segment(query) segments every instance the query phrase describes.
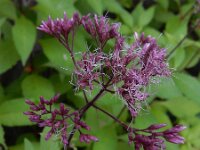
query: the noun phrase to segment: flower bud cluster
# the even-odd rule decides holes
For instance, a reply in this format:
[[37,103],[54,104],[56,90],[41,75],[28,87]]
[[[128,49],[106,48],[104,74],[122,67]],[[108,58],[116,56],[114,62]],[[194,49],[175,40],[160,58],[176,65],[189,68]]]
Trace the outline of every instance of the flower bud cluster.
[[[70,109],[65,107],[64,103],[60,103],[60,107],[57,109],[58,108],[53,108],[53,104],[58,100],[59,96],[58,94],[51,99],[46,101],[43,97],[40,97],[40,101],[39,104],[35,104],[35,103],[29,100],[26,100],[26,102],[30,107],[30,111],[24,112],[25,115],[29,116],[30,121],[37,123],[39,127],[49,127],[51,128],[49,132],[47,134],[45,138],[47,140],[54,134],[60,135],[60,138],[63,144],[66,145],[68,144],[68,137],[70,133],[73,131],[69,129],[71,125],[68,123],[71,122],[75,125],[75,129],[80,131],[81,129],[90,130],[90,128],[85,122],[81,121],[80,116],[78,111],[70,112]],[[85,136],[85,135],[81,133],[80,136],[80,141],[83,142],[83,141],[87,143],[90,141],[97,141],[97,137],[95,140],[95,137],[90,135]]]
[[[137,133],[130,129],[128,139],[129,137],[129,143],[130,143],[134,142],[135,146],[135,150],[139,150],[142,148],[145,150],[155,150],[166,149],[165,142],[164,144],[164,139],[168,141],[169,142],[177,144],[183,144],[184,142],[184,138],[177,134],[180,132],[186,128],[186,127],[181,125],[177,125],[172,128],[161,132],[160,131],[156,131],[166,126],[166,124],[154,124],[145,129],[141,130],[138,131],[143,132],[147,133],[145,134]],[[133,134],[133,133],[134,133],[134,137]]]

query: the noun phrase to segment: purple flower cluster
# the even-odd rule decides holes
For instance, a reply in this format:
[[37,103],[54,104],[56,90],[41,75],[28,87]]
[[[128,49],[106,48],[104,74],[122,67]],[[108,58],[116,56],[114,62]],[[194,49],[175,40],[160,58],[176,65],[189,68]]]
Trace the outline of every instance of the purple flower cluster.
[[[82,142],[98,141],[98,139],[94,136],[82,133],[81,129],[90,130],[89,126],[84,122],[80,120],[84,114],[89,108],[93,106],[97,108],[94,104],[104,91],[118,94],[123,100],[133,118],[137,117],[138,113],[141,109],[144,102],[149,95],[145,90],[148,85],[152,83],[157,83],[154,78],[167,77],[171,75],[171,73],[165,60],[166,54],[166,50],[158,46],[156,39],[150,36],[145,37],[142,33],[140,37],[136,32],[134,36],[135,41],[131,43],[127,42],[125,37],[122,36],[119,32],[120,25],[116,23],[109,23],[108,19],[102,16],[98,18],[95,14],[93,18],[89,15],[80,17],[76,12],[71,19],[67,18],[66,14],[64,14],[64,18],[54,20],[49,17],[48,21],[43,21],[38,29],[45,32],[58,39],[65,47],[69,52],[75,67],[73,75],[74,82],[78,89],[85,90],[87,89],[92,90],[94,89],[94,84],[98,84],[101,88],[98,94],[89,102],[86,96],[85,97],[87,104],[78,111],[70,112],[69,108],[65,108],[64,104],[60,104],[59,109],[53,109],[53,104],[57,101],[58,97],[57,95],[49,101],[41,97],[38,105],[28,100],[26,102],[30,107],[31,111],[25,112],[26,115],[28,115],[30,120],[37,123],[41,127],[47,126],[51,128],[46,137],[47,140],[53,135],[51,134],[60,133],[61,141],[68,146],[72,136],[67,136],[75,130],[69,130],[69,122],[73,123],[75,129],[79,131],[80,135],[79,140]],[[154,150],[165,149],[164,139],[175,144],[180,144],[184,142],[184,138],[183,138],[177,134],[186,127],[179,125],[176,126],[171,129],[160,132],[158,130],[166,126],[166,124],[152,125],[145,129],[141,130],[129,127],[100,108],[100,110],[113,118],[117,122],[121,124],[129,133],[129,143],[135,142],[135,149],[138,150],[142,148],[146,150]],[[82,53],[81,59],[77,60],[74,56],[73,43],[75,36],[75,30],[82,26],[85,30],[96,43],[94,50],[89,51]],[[106,45],[111,38],[115,42],[110,49],[106,49]],[[69,35],[70,33],[72,36],[72,43],[68,41]],[[51,117],[45,118],[47,115]]]
[[105,17],[102,16],[98,18],[98,17],[96,14],[92,20],[90,17],[90,15],[86,15],[88,16],[83,16],[81,20],[81,23],[87,32],[94,38],[100,42],[101,46],[105,45],[108,40],[116,37],[119,36],[119,32],[118,32],[120,25],[115,23],[110,25],[108,21]]
[[[186,127],[181,125],[177,125],[172,128],[161,132],[157,131],[158,130],[166,126],[166,124],[154,124],[156,125],[152,125],[145,129],[141,130],[138,131],[142,132],[140,131],[144,132],[150,135],[145,135],[136,133],[136,131],[132,132],[134,131],[130,129],[129,132],[129,143],[130,143],[134,142],[135,146],[135,150],[139,150],[142,148],[145,150],[155,150],[166,149],[165,142],[164,144],[164,139],[168,141],[169,142],[177,144],[183,144],[185,139],[177,134],[186,128]],[[133,136],[134,133],[134,138]]]
[[[40,97],[40,101],[39,104],[35,104],[35,103],[29,100],[26,100],[26,102],[30,107],[30,111],[24,112],[24,114],[29,116],[30,121],[37,123],[39,127],[49,127],[51,128],[49,132],[47,134],[45,138],[47,141],[53,134],[57,134],[60,135],[60,138],[63,144],[66,145],[68,144],[68,136],[72,130],[69,130],[70,125],[69,122],[71,122],[75,125],[75,129],[80,131],[81,129],[90,130],[90,128],[85,122],[81,121],[80,116],[78,111],[70,112],[70,109],[65,107],[63,103],[60,103],[60,105],[59,109],[55,108],[53,108],[53,104],[58,100],[59,96],[58,94],[51,99],[46,101],[43,97]],[[97,141],[97,138],[91,135],[87,135],[87,136],[81,132],[80,133],[80,141],[83,142],[83,141],[87,143],[90,141]]]
[[[121,61],[120,67],[122,68],[118,69],[118,74],[119,78],[123,81],[123,85],[122,86],[118,88],[118,93],[124,98],[129,109],[133,118],[137,116],[138,109],[139,111],[141,107],[141,102],[145,100],[148,96],[148,93],[145,92],[145,87],[146,87],[152,82],[154,82],[153,78],[157,77],[161,77],[170,76],[170,71],[169,71],[167,63],[165,61],[166,51],[158,46],[156,40],[150,36],[146,37],[143,34],[139,37],[137,33],[135,33],[135,42],[130,46],[125,54],[123,54],[121,58],[119,53],[117,59],[120,63]],[[120,49],[116,51],[120,51],[122,49]],[[114,64],[111,66],[114,66],[115,68]]]
[[47,21],[43,21],[42,23],[37,29],[47,33],[59,39],[65,39],[63,40],[68,41],[68,37],[70,32],[73,30],[76,25],[79,25],[80,19],[78,14],[76,12],[71,19],[67,18],[67,16],[65,12],[64,14],[64,18],[60,19],[57,18],[56,20],[52,20],[50,16]]
[[77,80],[76,85],[82,89],[86,89],[84,88],[89,87],[90,90],[93,90],[93,82],[94,80],[98,80],[99,76],[100,76],[100,72],[98,72],[98,68],[101,66],[101,62],[103,59],[103,57],[101,53],[96,54],[94,53],[86,52],[82,54],[82,58],[79,62],[78,60],[77,63],[78,69],[74,70],[76,71],[74,72],[77,78]]

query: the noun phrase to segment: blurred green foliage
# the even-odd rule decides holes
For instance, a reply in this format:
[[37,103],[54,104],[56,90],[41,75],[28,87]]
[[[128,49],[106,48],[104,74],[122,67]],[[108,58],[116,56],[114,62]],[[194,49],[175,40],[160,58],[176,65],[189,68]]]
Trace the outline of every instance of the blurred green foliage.
[[[173,77],[170,79],[163,79],[159,85],[150,85],[148,90],[153,94],[149,99],[148,109],[146,108],[138,118],[129,125],[141,128],[146,127],[153,123],[167,123],[169,127],[177,123],[181,123],[187,125],[187,130],[181,133],[186,139],[185,144],[179,146],[167,143],[167,149],[174,150],[200,150],[200,144],[200,64],[200,30],[193,28],[200,15],[193,13],[195,9],[199,9],[194,0],[148,0],[144,1],[134,0],[36,0],[0,0],[0,103],[0,143],[5,149],[16,150],[59,150],[62,146],[56,137],[47,142],[44,139],[44,134],[47,129],[44,129],[40,139],[38,133],[34,130],[23,132],[17,132],[17,128],[24,130],[30,127],[36,128],[22,113],[28,109],[24,102],[26,98],[37,101],[39,96],[43,95],[44,97],[49,98],[56,93],[62,93],[61,100],[73,108],[77,108],[84,104],[83,97],[80,93],[74,94],[72,85],[69,83],[73,65],[65,48],[54,39],[38,31],[36,27],[50,15],[54,18],[63,16],[64,10],[70,18],[74,12],[78,12],[83,15],[90,13],[96,13],[100,15],[106,14],[114,22],[121,22],[121,28],[120,32],[132,39],[133,32],[144,32],[156,37],[161,46],[167,48],[169,54],[174,48],[174,52],[170,55],[169,60],[170,67],[173,71]],[[113,121],[103,114],[92,108],[86,113],[85,120],[92,128],[91,132],[99,138],[100,142],[95,143],[88,145],[80,143],[75,135],[73,142],[76,147],[81,147],[87,150],[119,150],[123,149],[130,150],[135,148],[128,145],[126,133],[121,130]],[[101,99],[97,104],[117,116],[123,106],[122,102],[117,96],[105,95]],[[87,48],[87,36],[81,31],[77,35],[75,42],[75,47],[78,57],[80,50]],[[126,111],[121,115],[120,119],[128,123],[132,122],[131,121]],[[176,45],[183,39],[183,41],[180,45]]]

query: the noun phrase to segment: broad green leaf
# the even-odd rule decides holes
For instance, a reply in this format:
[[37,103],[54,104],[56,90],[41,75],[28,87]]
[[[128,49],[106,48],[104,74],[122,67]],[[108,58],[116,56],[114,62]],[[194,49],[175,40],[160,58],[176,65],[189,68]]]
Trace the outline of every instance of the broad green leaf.
[[127,35],[132,33],[132,32],[131,28],[124,24],[121,24],[120,31],[123,35]]
[[32,124],[29,120],[27,116],[22,113],[28,110],[28,106],[25,102],[25,100],[21,98],[22,99],[18,99],[10,100],[6,101],[0,104],[0,124],[7,126],[15,126],[30,125]]
[[[155,18],[154,19],[159,22],[167,23],[174,15],[171,11],[168,11],[161,7],[159,7],[157,6],[155,10]],[[159,0],[162,1],[164,0]]]
[[177,86],[185,96],[189,98],[190,100],[194,100],[195,101],[199,104],[200,104],[200,91],[199,93],[200,86],[200,82],[195,78],[187,74],[183,73],[177,73],[179,74],[175,74],[174,80]]
[[86,112],[86,116],[85,121],[87,122],[87,126],[88,124],[91,128],[91,132],[94,132],[95,134],[95,131],[98,131],[100,127],[100,121],[101,121],[98,115],[98,114],[102,112],[98,112],[95,108],[91,108]]
[[16,10],[14,5],[12,1],[10,0],[1,0],[0,3],[0,17],[3,16],[4,17],[8,17],[10,19],[14,19],[15,21],[16,17]]
[[[117,149],[118,150],[123,150],[121,149],[128,150],[133,150],[133,146],[128,144],[128,140],[127,143],[123,142],[118,142]],[[127,137],[129,136],[127,135],[126,135]]]
[[141,27],[143,27],[149,24],[153,18],[154,17],[155,7],[153,7],[155,6],[151,7],[148,9],[143,11],[139,16],[138,25]]
[[181,48],[177,48],[174,54],[173,62],[174,62],[173,68],[175,68],[175,69],[180,67],[184,61],[185,57],[186,57],[185,53],[185,49]]
[[43,96],[48,99],[50,99],[53,95],[54,97],[55,93],[52,83],[48,80],[40,76],[36,75],[32,74],[34,75],[30,75],[25,78],[22,82],[22,88],[23,94],[25,98],[32,99],[32,98],[36,100],[37,99],[41,96]]
[[99,140],[99,141],[94,143],[93,148],[95,150],[105,150],[107,149],[112,150],[116,150],[117,148],[117,142],[118,144],[117,138],[116,131],[114,127],[112,125],[112,127],[110,126],[106,126],[108,127],[100,128],[95,134],[95,135]]
[[25,146],[24,150],[34,150],[34,146],[33,145],[28,139],[24,139],[24,148]]
[[[194,47],[200,48],[200,42],[198,41],[193,40],[189,39],[185,39],[184,44],[183,42],[183,47],[196,46]],[[190,50],[189,48],[188,50]]]
[[17,53],[12,41],[4,41],[6,42],[0,41],[0,74],[4,73],[6,71],[16,64],[16,63],[19,59],[19,57],[18,53]]
[[150,106],[152,115],[156,118],[156,122],[153,124],[157,123],[156,124],[162,123],[160,124],[164,123],[167,124],[166,128],[168,128],[172,127],[172,124],[168,115],[167,114],[167,109],[163,106],[159,103],[161,102],[155,102]]
[[179,145],[178,144],[170,143],[166,141],[165,143],[166,145],[166,149],[169,150],[180,150]]
[[1,34],[3,37],[0,38],[2,41],[0,43],[6,42],[9,41],[11,43],[13,43],[12,38],[13,38],[12,35],[12,31],[13,25],[11,25],[11,23],[7,20],[3,21],[5,22],[0,22],[2,23],[1,26],[0,30]]
[[169,5],[169,1],[167,0],[156,0],[156,1],[160,6],[166,10],[167,10]]
[[142,14],[144,10],[143,5],[142,7],[142,3],[139,3],[136,7],[131,14],[133,18],[133,24],[134,28],[135,28],[140,31],[142,28],[143,27],[139,27],[138,24],[138,23],[140,16],[137,14]]
[[[187,31],[188,19],[181,20],[179,16],[173,16],[175,17],[171,17],[168,21],[166,25],[166,29],[165,33],[166,32],[173,35],[174,36],[178,39],[180,39],[184,37],[187,33]],[[174,27],[179,27],[177,28]]]
[[48,59],[54,64],[55,64],[55,66],[59,68],[63,68],[66,69],[66,73],[69,74],[71,74],[73,70],[74,65],[71,59],[69,52],[65,49],[63,45],[62,45],[57,41],[54,39],[43,39],[45,40],[41,40],[41,42],[40,42],[43,48],[43,50]]
[[35,42],[36,36],[36,28],[32,23],[32,22],[27,19],[23,16],[20,17],[20,18],[16,20],[15,25],[12,30],[13,35],[13,39],[17,50],[21,58],[23,64],[24,66],[33,48]]
[[178,67],[182,69],[186,68],[190,68],[197,64],[199,60],[200,56],[199,48],[196,47],[194,43],[193,47],[192,45],[188,47],[185,48],[185,58],[180,67]]
[[6,146],[4,137],[4,133],[5,134],[2,126],[0,124],[0,144],[2,144],[5,148]]
[[44,128],[43,132],[41,133],[40,144],[40,150],[60,150],[61,149],[59,144],[60,142],[58,139],[57,141],[55,136],[54,138],[54,136],[47,141],[45,139],[46,134],[47,134],[50,129],[51,128],[46,128],[48,127]]
[[16,144],[18,145],[10,146],[9,145],[9,150],[24,150],[24,144]]
[[[157,122],[156,117],[155,119],[155,115],[154,117],[150,112],[145,113],[147,112],[143,113],[139,113],[141,114],[137,117],[136,118],[133,124],[134,127],[141,129],[147,128],[149,126],[153,124],[156,124]],[[147,109],[146,111],[148,111]]]
[[7,18],[0,18],[0,34],[1,32],[1,28],[4,23],[5,23],[6,19]]
[[188,136],[186,140],[191,143],[194,147],[199,148],[200,146],[199,140],[200,138],[200,133],[199,135],[200,131],[200,124],[197,124],[190,129],[190,134],[188,134]]
[[193,101],[187,99],[183,97],[179,97],[177,98],[176,98],[169,100],[165,102],[160,103],[161,105],[165,107],[175,116],[179,118],[188,118],[195,117],[195,115],[197,115],[200,111],[200,105],[197,103]]
[[96,1],[92,0],[87,0],[87,2],[94,10],[96,12],[100,15],[103,14],[103,9],[102,0],[94,0]]
[[54,0],[50,0],[52,1],[46,0],[39,0],[36,2],[38,2],[36,6],[35,5],[34,9],[37,13],[38,17],[38,23],[39,25],[42,20],[47,20],[49,15],[50,16],[53,18],[62,17],[63,17],[64,12],[65,12],[68,14],[66,15],[71,17],[76,10],[74,6],[73,5],[73,1],[71,0],[58,0],[60,1]]
[[134,26],[133,25],[133,19],[131,15],[124,9],[123,8],[117,1],[113,0],[102,0],[103,3],[106,9],[108,9],[110,12],[118,14],[125,24],[129,26],[130,27]]
[[[153,18],[155,10],[155,7],[154,6],[149,8],[150,9],[145,10],[143,7],[142,3],[139,3],[133,11],[132,13],[133,19],[134,27],[137,31],[141,31],[143,28],[144,27],[150,23]],[[139,14],[141,15],[138,15]]]
[[4,94],[4,90],[1,84],[0,85],[0,104],[3,100],[5,95]]
[[168,78],[165,78],[161,79],[161,80],[159,84],[154,84],[150,87],[153,89],[149,91],[151,91],[152,94],[152,92],[156,94],[155,95],[159,97],[164,99],[168,99],[181,96],[182,94],[181,92],[174,82],[173,79]]

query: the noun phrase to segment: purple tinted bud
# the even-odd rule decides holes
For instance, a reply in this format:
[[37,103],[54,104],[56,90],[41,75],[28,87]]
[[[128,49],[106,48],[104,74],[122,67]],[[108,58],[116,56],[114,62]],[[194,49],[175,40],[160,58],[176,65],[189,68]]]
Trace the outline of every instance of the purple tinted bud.
[[185,139],[177,134],[165,134],[164,137],[167,141],[172,143],[179,144],[184,144],[184,141]]
[[36,115],[36,113],[28,111],[23,113],[26,115]]
[[146,129],[149,130],[157,130],[166,126],[166,124],[155,124],[150,126]]
[[65,107],[63,103],[61,103],[60,106],[60,110],[61,114],[63,114],[65,110],[65,108],[63,107]]
[[165,131],[164,133],[177,133],[182,131],[186,129],[188,127],[181,125],[177,125],[172,128]]
[[56,102],[57,102],[58,98],[59,100],[60,94],[56,94],[50,101],[50,104],[52,104]]
[[77,123],[83,128],[87,130],[90,130],[90,127],[84,122],[81,121]]
[[50,130],[45,137],[45,140],[47,140],[53,135],[53,131],[51,130]]
[[177,144],[183,144],[184,142],[184,138],[178,135],[178,133],[184,130],[185,128],[186,130],[186,126],[181,125],[178,125],[174,126],[174,127],[163,132],[163,136],[167,141]]
[[35,105],[31,105],[30,108],[32,111],[39,111],[41,109],[39,107]]
[[92,141],[97,142],[98,140],[99,139],[94,136],[86,134],[80,134],[79,141],[80,139],[80,142],[90,143]]
[[39,123],[41,120],[40,121],[41,116],[37,115],[32,115],[28,117],[30,118],[29,119],[33,122]]
[[45,100],[43,96],[40,96],[40,102],[43,106],[44,104],[49,105],[50,103],[50,101],[46,100]]
[[35,107],[35,104],[31,101],[29,100],[25,100],[25,102],[29,105],[34,105]]

